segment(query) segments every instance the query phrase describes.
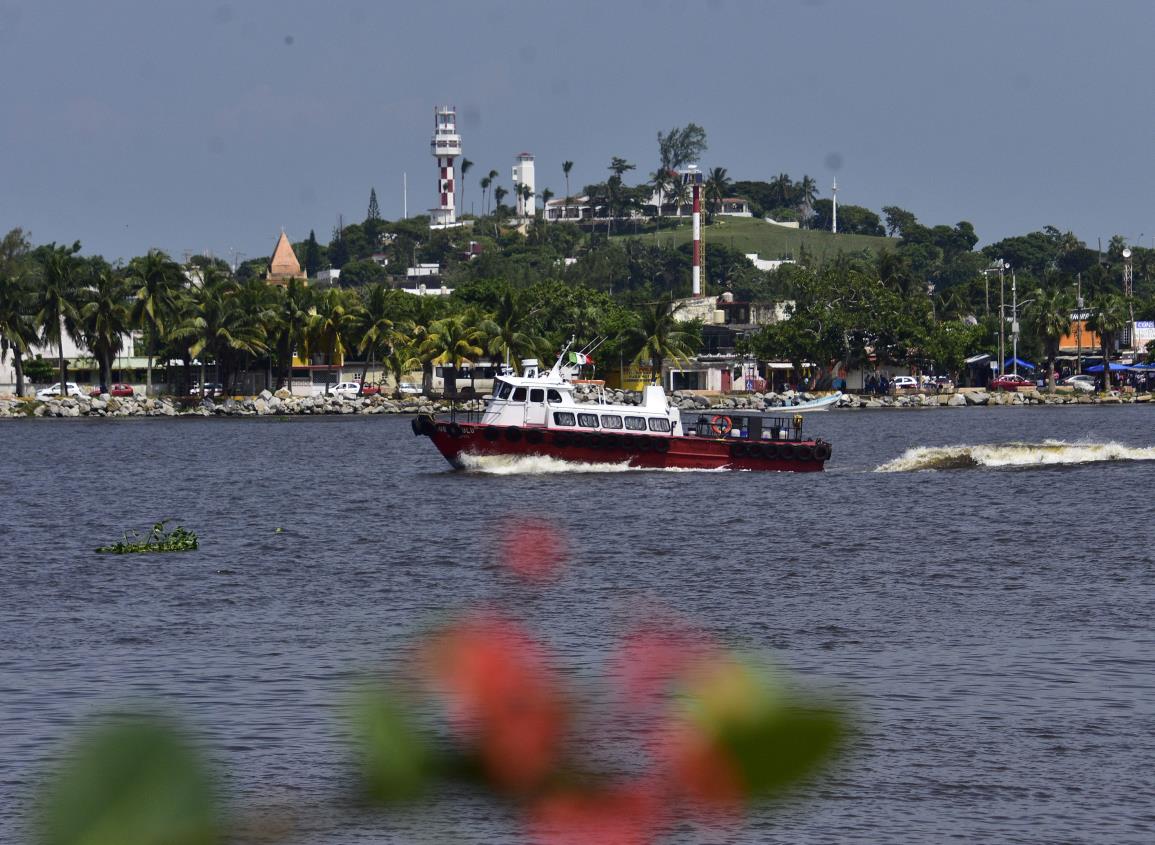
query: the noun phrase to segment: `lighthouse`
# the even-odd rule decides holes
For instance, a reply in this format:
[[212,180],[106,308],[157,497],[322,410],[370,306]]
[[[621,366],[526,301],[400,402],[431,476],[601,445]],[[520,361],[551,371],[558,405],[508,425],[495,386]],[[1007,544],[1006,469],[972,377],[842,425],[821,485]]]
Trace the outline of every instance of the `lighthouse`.
[[699,297],[703,296],[702,285],[701,200],[701,193],[704,180],[704,175],[696,165],[690,165],[686,170],[681,172],[682,183],[692,189],[692,229],[693,247],[692,270],[692,297]]
[[456,219],[455,198],[454,160],[461,154],[461,140],[456,127],[456,107],[446,106],[439,106],[434,109],[435,127],[430,149],[437,162],[439,174],[438,184],[439,205],[430,210],[430,228],[449,228],[459,225]]
[[[522,218],[533,217],[535,189],[534,156],[527,152],[522,152],[517,157],[517,161],[512,170],[512,180],[515,188],[517,217]],[[528,203],[527,197],[522,194],[528,194]],[[528,190],[523,190],[523,185]]]

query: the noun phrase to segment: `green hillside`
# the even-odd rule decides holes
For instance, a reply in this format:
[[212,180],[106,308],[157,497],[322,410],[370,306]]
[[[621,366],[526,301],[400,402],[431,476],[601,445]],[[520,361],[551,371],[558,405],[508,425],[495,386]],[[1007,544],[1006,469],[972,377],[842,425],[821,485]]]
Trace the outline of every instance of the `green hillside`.
[[[745,253],[758,253],[760,258],[770,260],[789,257],[797,257],[803,246],[811,254],[821,259],[834,256],[841,252],[857,252],[865,249],[877,253],[884,249],[894,249],[899,240],[892,238],[852,234],[833,234],[827,231],[790,229],[770,224],[761,219],[734,217],[718,217],[713,224],[703,228],[703,237],[708,242],[720,243]],[[663,226],[669,224],[676,227],[635,235],[647,242],[678,245],[691,241],[692,229],[689,218],[684,218],[679,224],[668,219],[663,219]],[[635,236],[624,234],[620,236],[615,235],[614,240]]]

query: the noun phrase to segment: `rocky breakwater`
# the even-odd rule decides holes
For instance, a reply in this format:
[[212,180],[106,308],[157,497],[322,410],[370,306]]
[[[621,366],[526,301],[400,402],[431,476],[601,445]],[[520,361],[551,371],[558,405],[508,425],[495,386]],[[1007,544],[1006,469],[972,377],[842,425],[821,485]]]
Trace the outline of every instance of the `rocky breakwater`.
[[[174,417],[338,415],[347,414],[407,414],[447,412],[450,406],[427,398],[410,396],[400,399],[377,396],[345,399],[334,396],[293,396],[286,389],[275,392],[266,391],[253,398],[215,400],[210,398],[186,400],[163,397],[157,399],[102,397],[51,399],[43,402],[23,399],[0,398],[0,418],[29,417]],[[458,409],[480,411],[484,403],[478,399],[458,405]]]
[[1034,390],[1011,392],[965,389],[957,392],[940,394],[902,394],[890,396],[844,395],[836,405],[840,408],[923,408],[946,407],[1115,404],[1152,402],[1152,394],[1099,394],[1066,392],[1056,393]]

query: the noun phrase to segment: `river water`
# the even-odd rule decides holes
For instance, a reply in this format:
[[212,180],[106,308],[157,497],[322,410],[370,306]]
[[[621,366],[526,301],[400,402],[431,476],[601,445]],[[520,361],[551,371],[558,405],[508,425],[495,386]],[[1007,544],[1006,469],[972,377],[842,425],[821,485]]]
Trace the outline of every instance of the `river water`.
[[[419,817],[365,818],[319,810],[350,788],[341,704],[359,672],[397,656],[421,629],[453,610],[513,598],[516,615],[545,636],[567,673],[596,678],[616,635],[656,604],[691,620],[725,644],[770,655],[804,681],[853,701],[859,732],[848,755],[793,802],[757,810],[741,828],[705,835],[709,842],[852,843],[904,842],[1143,843],[1155,840],[1155,571],[1151,496],[1155,486],[1155,408],[1078,406],[834,412],[807,417],[807,427],[834,442],[834,456],[823,474],[672,472],[556,472],[546,464],[452,472],[426,439],[412,437],[407,419],[386,417],[217,420],[26,420],[0,424],[0,842],[23,839],[34,786],[66,740],[95,713],[148,701],[180,714],[219,765],[240,814],[296,815],[299,843],[519,842],[505,811],[460,795]],[[541,515],[565,527],[572,553],[559,582],[528,597],[495,564],[496,540],[509,515]],[[162,556],[99,556],[92,548],[168,517],[201,535],[200,551]],[[685,830],[670,841],[699,841]]]

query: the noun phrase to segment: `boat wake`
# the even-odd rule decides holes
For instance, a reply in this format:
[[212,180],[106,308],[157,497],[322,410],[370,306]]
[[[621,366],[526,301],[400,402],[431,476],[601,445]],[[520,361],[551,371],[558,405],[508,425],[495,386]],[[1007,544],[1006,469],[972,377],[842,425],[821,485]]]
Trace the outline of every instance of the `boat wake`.
[[641,468],[629,466],[628,461],[609,463],[576,462],[566,461],[543,455],[477,455],[462,453],[459,457],[464,471],[493,475],[530,475],[641,472],[725,472],[725,469],[710,470],[679,468]]
[[1155,460],[1155,447],[1134,447],[1114,442],[1102,443],[1071,443],[1055,440],[1047,440],[1040,443],[1013,442],[1001,444],[958,445],[935,447],[919,447],[908,449],[902,456],[876,467],[875,472],[899,472],[985,468],[1057,466],[1109,461],[1136,461]]

